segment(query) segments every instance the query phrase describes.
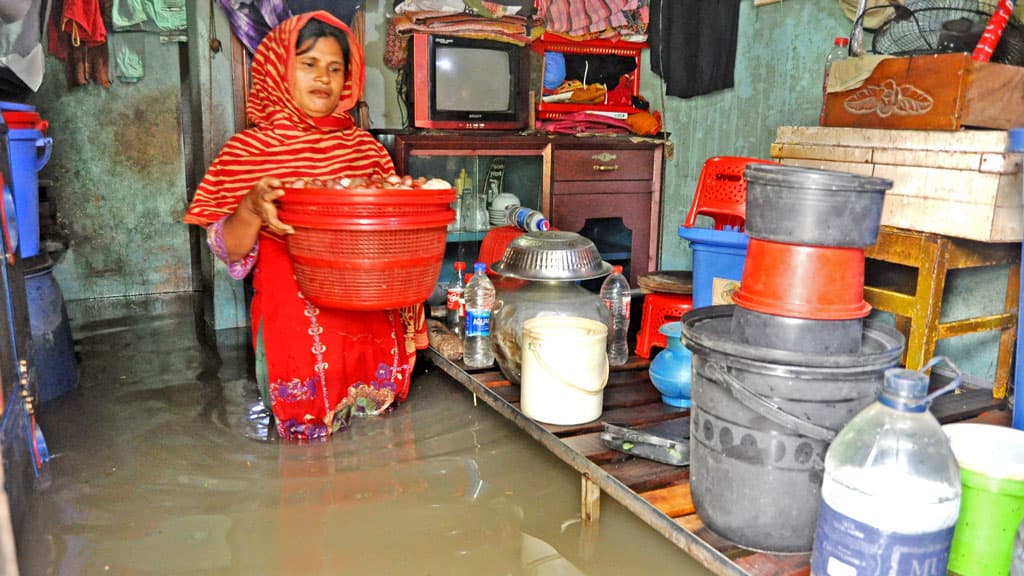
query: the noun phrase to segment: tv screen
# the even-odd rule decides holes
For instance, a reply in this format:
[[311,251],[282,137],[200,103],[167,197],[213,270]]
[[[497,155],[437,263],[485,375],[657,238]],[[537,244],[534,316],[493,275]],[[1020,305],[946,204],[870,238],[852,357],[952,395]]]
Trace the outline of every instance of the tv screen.
[[411,66],[412,84],[409,91],[413,125],[418,128],[471,130],[504,129],[521,129],[527,127],[529,112],[529,55],[524,48],[513,44],[491,40],[418,33],[413,35]]
[[435,108],[439,111],[465,111],[496,112],[509,111],[512,104],[513,75],[509,52],[480,48],[445,46],[435,46]]

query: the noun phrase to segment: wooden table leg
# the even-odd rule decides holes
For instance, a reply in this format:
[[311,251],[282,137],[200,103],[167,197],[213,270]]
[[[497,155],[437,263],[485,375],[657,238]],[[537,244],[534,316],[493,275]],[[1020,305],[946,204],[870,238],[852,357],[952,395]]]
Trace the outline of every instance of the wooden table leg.
[[993,391],[993,397],[998,399],[1005,398],[1007,394],[1007,388],[1013,366],[1013,361],[1015,353],[1015,344],[1020,345],[1016,340],[1020,291],[1020,262],[1014,262],[1010,267],[1004,308],[1004,312],[1014,315],[1013,322],[1001,331]]
[[600,487],[585,475],[581,475],[581,516],[584,526],[594,525],[598,522],[600,514],[600,502],[601,492]]
[[943,238],[929,240],[923,243],[921,263],[918,269],[913,317],[910,323],[910,331],[907,336],[906,369],[918,370],[932,357],[937,339],[939,322],[947,272],[949,241]]

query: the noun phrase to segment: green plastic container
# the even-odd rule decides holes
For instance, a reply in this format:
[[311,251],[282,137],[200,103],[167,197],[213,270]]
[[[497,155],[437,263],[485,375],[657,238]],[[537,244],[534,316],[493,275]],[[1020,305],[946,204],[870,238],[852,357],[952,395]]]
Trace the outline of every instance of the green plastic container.
[[959,463],[962,488],[960,511],[950,551],[949,571],[962,576],[1006,576],[1009,572],[1013,554],[1013,546],[1018,526],[1024,518],[1024,431],[1002,426],[960,423],[944,426],[954,453]]

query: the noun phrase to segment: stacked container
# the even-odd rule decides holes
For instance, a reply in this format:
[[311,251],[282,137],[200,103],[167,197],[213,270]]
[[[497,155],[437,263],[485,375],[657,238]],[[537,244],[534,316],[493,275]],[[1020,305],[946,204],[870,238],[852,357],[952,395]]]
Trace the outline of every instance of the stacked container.
[[735,305],[695,309],[682,319],[683,341],[693,354],[691,433],[691,487],[695,508],[708,528],[744,547],[771,552],[808,552],[812,546],[823,471],[823,460],[830,442],[849,420],[877,398],[885,370],[899,363],[905,340],[893,327],[863,322],[871,307],[863,300],[864,248],[877,240],[884,192],[892,186],[890,180],[773,164],[749,164],[744,171],[747,187],[745,232],[750,238],[740,286],[733,296]]

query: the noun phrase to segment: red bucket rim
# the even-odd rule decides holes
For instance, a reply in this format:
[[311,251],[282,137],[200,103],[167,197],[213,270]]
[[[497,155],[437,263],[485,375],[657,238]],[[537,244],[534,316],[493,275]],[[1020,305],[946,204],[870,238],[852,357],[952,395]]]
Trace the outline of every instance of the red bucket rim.
[[40,115],[36,112],[3,110],[2,114],[5,124],[12,129],[38,129],[45,132],[49,124],[42,119]]
[[752,311],[795,318],[825,320],[844,320],[862,318],[870,313],[872,308],[863,298],[864,253],[863,248],[806,246],[750,238],[740,287],[733,295],[733,303]]
[[441,189],[407,188],[386,188],[382,189],[354,188],[334,189],[336,188],[284,187],[285,195],[279,199],[283,207],[289,204],[302,205],[314,204],[327,205],[357,205],[361,204],[382,205],[404,205],[449,204],[456,198],[455,188]]

